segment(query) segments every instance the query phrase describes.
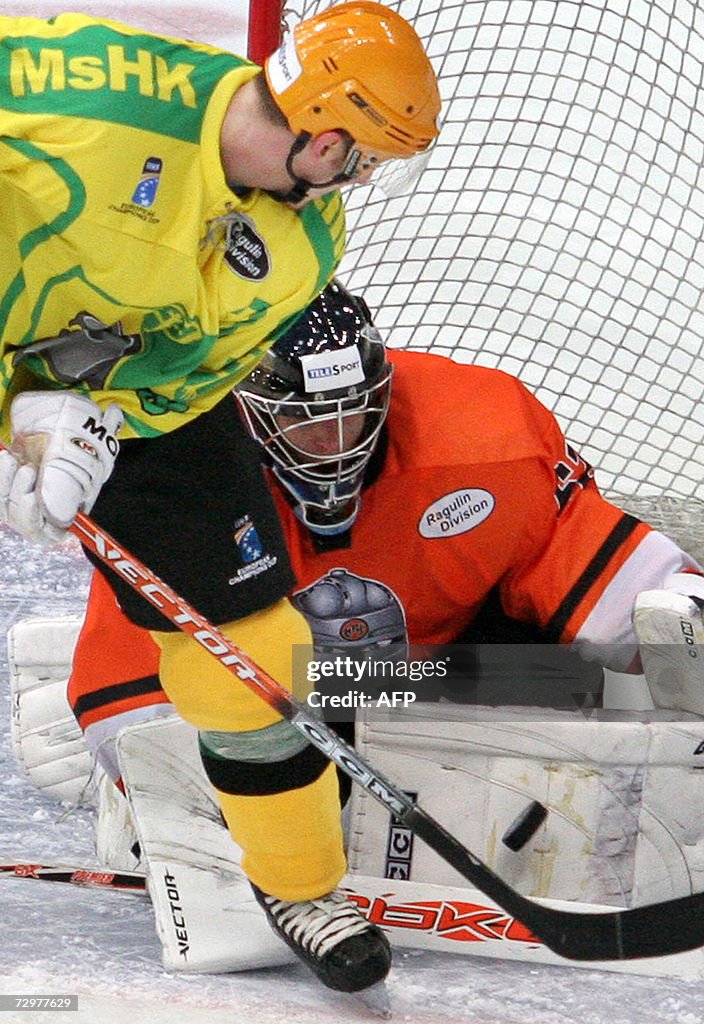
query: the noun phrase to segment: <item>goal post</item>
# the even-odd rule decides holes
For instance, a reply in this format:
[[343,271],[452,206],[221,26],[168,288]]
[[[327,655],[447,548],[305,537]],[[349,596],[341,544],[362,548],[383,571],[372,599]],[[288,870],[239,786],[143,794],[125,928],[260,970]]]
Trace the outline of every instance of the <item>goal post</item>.
[[260,64],[278,47],[281,37],[282,23],[282,5],[281,0],[249,0],[248,13],[247,46],[247,56],[252,60]]
[[[388,200],[375,187],[354,188],[346,197],[350,237],[341,275],[350,288],[362,291],[393,346],[441,352],[460,360],[500,367],[519,376],[555,414],[571,442],[597,467],[597,479],[606,494],[620,493],[634,510],[672,532],[679,518],[687,524],[679,542],[692,549],[694,529],[704,541],[704,358],[701,351],[704,337],[704,112],[699,98],[704,74],[704,8],[688,0],[395,0],[388,0],[420,33],[439,76],[443,103],[441,136],[413,193]],[[319,0],[287,0],[286,13],[295,21],[329,5]]]
[[[260,63],[278,47],[281,34],[282,0],[193,0],[189,3],[176,3],[171,0],[113,0],[109,15],[104,4],[101,15],[148,31],[177,38],[192,39],[217,46]],[[58,12],[55,0],[17,0],[12,6],[12,16],[29,15],[44,18],[52,17]],[[79,13],[100,15],[99,4],[94,0],[73,0],[67,9]]]

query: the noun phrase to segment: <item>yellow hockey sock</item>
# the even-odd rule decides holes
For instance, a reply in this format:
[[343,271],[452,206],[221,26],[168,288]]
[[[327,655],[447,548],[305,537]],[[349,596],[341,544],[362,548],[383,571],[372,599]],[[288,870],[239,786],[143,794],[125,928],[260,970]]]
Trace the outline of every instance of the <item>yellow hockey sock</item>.
[[[206,756],[209,750],[207,733],[216,733],[221,742],[213,755],[218,785],[214,784],[230,832],[243,851],[243,867],[253,882],[265,892],[283,899],[306,899],[326,893],[335,886],[346,870],[341,824],[338,782],[334,766],[318,767],[314,759],[296,780],[304,755],[267,760],[260,770],[256,761],[239,760],[244,733],[266,747],[268,729],[282,722],[280,716],[189,636],[179,633],[151,633],[161,650],[160,675],[163,688],[183,718],[201,730]],[[293,645],[306,645],[312,653],[312,641],[306,621],[286,599],[274,606],[218,628],[289,692],[293,687]],[[302,678],[297,698],[303,700],[310,686]],[[227,748],[228,734],[232,734],[231,757],[223,756],[222,743]],[[239,774],[247,773],[247,786],[240,785]],[[211,759],[204,757],[207,770]]]

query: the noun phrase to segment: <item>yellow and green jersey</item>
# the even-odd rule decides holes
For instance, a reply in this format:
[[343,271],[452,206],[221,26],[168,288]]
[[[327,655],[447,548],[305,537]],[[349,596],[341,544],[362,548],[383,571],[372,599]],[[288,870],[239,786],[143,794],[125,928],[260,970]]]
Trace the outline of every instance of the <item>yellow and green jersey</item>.
[[67,13],[50,20],[0,17],[0,412],[0,434],[7,438],[9,402],[15,393],[26,388],[68,386],[88,394],[101,406],[115,400],[127,414],[123,436],[153,436],[175,429],[213,405],[253,368],[266,347],[331,278],[345,248],[344,210],[336,192],[296,213],[257,189],[238,197],[227,184],[220,159],[220,128],[233,93],[260,71],[255,64],[209,46],[164,38],[106,20]]

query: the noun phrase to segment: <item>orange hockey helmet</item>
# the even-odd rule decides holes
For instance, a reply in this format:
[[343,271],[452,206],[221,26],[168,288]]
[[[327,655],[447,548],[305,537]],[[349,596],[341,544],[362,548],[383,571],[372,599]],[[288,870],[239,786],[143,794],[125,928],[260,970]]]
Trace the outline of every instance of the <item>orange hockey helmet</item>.
[[382,159],[407,158],[427,150],[438,133],[437,118],[441,107],[436,75],[413,27],[394,10],[370,0],[355,0],[332,7],[298,24],[286,37],[280,48],[265,62],[265,74],[273,96],[294,134],[318,135],[329,130],[345,129],[361,148]]

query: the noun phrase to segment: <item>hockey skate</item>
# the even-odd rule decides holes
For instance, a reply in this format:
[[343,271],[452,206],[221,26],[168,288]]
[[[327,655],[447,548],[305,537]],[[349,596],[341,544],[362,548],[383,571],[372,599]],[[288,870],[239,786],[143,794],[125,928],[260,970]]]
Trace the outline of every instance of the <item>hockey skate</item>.
[[378,927],[367,922],[357,909],[338,889],[314,900],[293,902],[280,900],[252,886],[258,901],[263,908],[274,930],[327,987],[341,992],[359,992],[384,980],[391,966],[391,951],[387,938]]

